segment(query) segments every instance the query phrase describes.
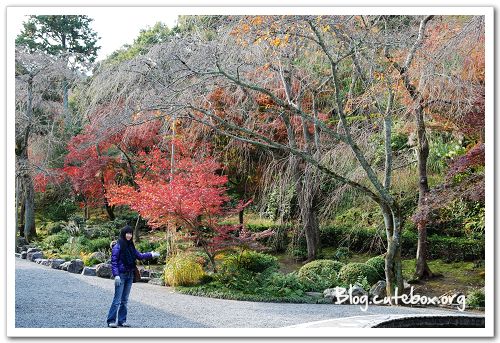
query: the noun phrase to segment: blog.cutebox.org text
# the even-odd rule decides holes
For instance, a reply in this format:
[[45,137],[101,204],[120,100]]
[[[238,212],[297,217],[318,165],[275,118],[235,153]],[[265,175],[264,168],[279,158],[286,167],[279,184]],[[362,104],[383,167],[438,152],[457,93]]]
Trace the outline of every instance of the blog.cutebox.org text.
[[348,303],[354,305],[360,305],[360,309],[363,311],[367,311],[369,305],[387,305],[391,304],[396,305],[415,305],[428,306],[451,305],[456,305],[459,311],[465,311],[465,296],[461,294],[457,296],[450,295],[434,296],[432,297],[413,293],[415,288],[411,287],[410,292],[401,294],[398,293],[398,288],[395,288],[394,295],[380,298],[378,296],[374,296],[370,299],[368,295],[352,295],[352,285],[350,285],[349,289],[338,287],[335,288],[336,292],[336,296],[334,300],[334,304],[341,304]]

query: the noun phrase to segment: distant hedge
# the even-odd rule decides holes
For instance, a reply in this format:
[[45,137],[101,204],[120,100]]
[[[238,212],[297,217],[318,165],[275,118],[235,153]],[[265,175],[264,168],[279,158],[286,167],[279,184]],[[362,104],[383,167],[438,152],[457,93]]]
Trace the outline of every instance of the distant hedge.
[[[323,247],[348,247],[350,251],[358,253],[370,252],[376,254],[381,254],[385,252],[385,232],[377,232],[377,230],[370,228],[354,228],[325,226],[320,228],[320,242]],[[471,261],[485,258],[485,251],[484,240],[461,237],[455,237],[433,234],[428,237],[428,257],[431,259],[442,259],[446,261]],[[406,230],[402,232],[402,256],[406,258],[415,258],[418,238],[416,231]],[[276,231],[283,232],[291,226],[285,226],[281,227],[276,225],[272,226],[260,225],[251,226],[247,226],[253,231],[262,231],[266,229],[271,228]]]
[[[335,227],[323,227],[320,233],[320,241],[323,246],[347,246],[351,251],[358,252],[369,252],[381,254],[385,252],[385,233],[378,233],[373,229],[358,229]],[[484,240],[465,238],[467,237],[452,237],[437,235],[430,235],[428,238],[428,258],[433,259],[440,258],[449,261],[470,261],[480,259],[484,259],[485,253]],[[417,232],[406,230],[402,234],[402,253],[403,257],[414,257],[416,253],[418,239]]]

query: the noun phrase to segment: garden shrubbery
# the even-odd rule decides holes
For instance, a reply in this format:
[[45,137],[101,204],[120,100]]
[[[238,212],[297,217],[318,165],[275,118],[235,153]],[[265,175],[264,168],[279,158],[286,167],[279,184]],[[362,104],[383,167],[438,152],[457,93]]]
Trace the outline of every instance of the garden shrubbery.
[[261,286],[264,279],[278,269],[279,265],[276,258],[273,256],[250,250],[245,250],[240,253],[226,255],[218,268],[218,272],[214,276],[218,282],[228,288],[242,291],[247,290],[255,289]]
[[377,271],[373,267],[368,265],[364,263],[349,263],[343,266],[338,274],[338,278],[339,282],[346,286],[353,285],[362,280],[366,278],[368,283],[371,285],[377,282],[379,278]]
[[337,274],[344,265],[343,263],[332,260],[315,260],[301,267],[298,272],[298,277],[303,284],[311,291],[323,291],[324,289],[334,287],[338,285]]
[[380,279],[385,279],[385,259],[384,255],[379,255],[381,256],[376,256],[371,258],[365,262],[368,265],[374,268],[376,271]]
[[201,265],[197,263],[193,255],[181,253],[170,257],[167,261],[164,271],[164,279],[166,283],[171,286],[190,286],[199,284],[205,274]]
[[42,242],[42,245],[48,248],[60,249],[63,245],[67,243],[69,238],[70,237],[68,233],[64,231],[62,231],[55,234],[52,234],[44,238]]
[[239,254],[233,255],[229,255],[227,259],[225,259],[223,265],[234,264],[237,269],[244,269],[256,273],[263,272],[269,269],[277,270],[279,266],[278,262],[276,257],[267,254],[261,253],[251,250],[245,250]]
[[467,307],[474,308],[484,307],[485,305],[485,297],[484,290],[477,289],[472,291],[467,295],[466,302]]
[[307,302],[312,300],[303,298],[306,288],[298,276],[296,272],[285,274],[278,272],[278,264],[277,259],[273,256],[249,250],[239,253],[226,255],[221,262],[217,272],[211,275],[212,282],[206,284],[201,286],[189,289],[180,289],[185,293],[191,294],[233,299],[259,301]]
[[48,235],[52,235],[57,234],[62,231],[65,225],[65,222],[59,221],[55,222],[50,222],[45,226],[45,230],[46,230]]

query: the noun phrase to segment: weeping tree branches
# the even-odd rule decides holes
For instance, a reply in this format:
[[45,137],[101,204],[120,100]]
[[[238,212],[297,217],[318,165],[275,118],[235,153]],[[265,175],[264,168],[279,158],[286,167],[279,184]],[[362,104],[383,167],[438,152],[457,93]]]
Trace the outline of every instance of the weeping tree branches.
[[[404,102],[399,81],[403,76],[403,86],[411,84],[411,67],[422,59],[419,48],[424,43],[425,25],[431,18],[402,17],[280,16],[222,18],[211,35],[196,31],[177,36],[151,48],[147,54],[97,72],[87,90],[89,114],[104,104],[109,104],[101,133],[109,132],[117,125],[133,125],[141,114],[140,121],[160,119],[169,126],[173,118],[188,120],[234,140],[276,153],[286,164],[300,203],[300,218],[310,244],[309,258],[314,258],[319,244],[316,240],[318,229],[317,220],[320,179],[329,178],[368,197],[378,204],[383,215],[387,237],[386,276],[389,294],[402,285],[401,262],[401,233],[403,220],[398,202],[391,191],[395,158],[391,146],[393,119],[413,108]],[[374,159],[373,154],[381,140],[384,148],[382,161]],[[389,52],[406,57],[401,65],[393,59],[388,63]],[[334,164],[334,160],[345,161],[345,165]],[[414,95],[418,89],[409,87]]]

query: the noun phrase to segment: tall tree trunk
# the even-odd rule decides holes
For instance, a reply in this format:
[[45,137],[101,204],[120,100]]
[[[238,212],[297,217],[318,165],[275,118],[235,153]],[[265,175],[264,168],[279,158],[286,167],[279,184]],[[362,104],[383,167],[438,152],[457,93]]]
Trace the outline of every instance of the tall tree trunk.
[[[108,217],[112,222],[115,218],[114,211],[114,206],[110,206],[107,199],[106,194],[107,193],[106,188],[103,169],[99,171],[101,184],[102,185],[104,202],[105,209],[108,215]],[[100,155],[99,145],[97,143],[96,148],[96,150],[99,157]]]
[[[18,233],[20,237],[24,237],[24,199],[22,187],[22,181],[19,175],[19,170],[16,170],[16,177],[15,181],[16,185],[15,196],[15,223],[16,237]],[[19,165],[16,160],[16,169],[19,169]]]
[[87,204],[85,202],[84,209],[84,219],[86,220],[90,219],[90,217],[89,208]]
[[319,227],[316,212],[310,204],[304,204],[305,208],[301,208],[301,218],[303,225],[306,240],[307,248],[307,262],[309,262],[316,259],[319,248],[319,241],[320,243],[319,234]]
[[[409,52],[403,65],[401,67],[397,62],[391,61],[394,67],[399,72],[405,88],[412,99],[415,107],[414,112],[417,129],[418,145],[417,152],[419,179],[419,194],[418,209],[425,205],[427,194],[429,191],[427,176],[427,162],[429,151],[429,147],[427,137],[425,132],[424,111],[423,99],[422,95],[415,85],[411,81],[408,72],[416,52],[421,45],[424,39],[427,22],[434,17],[430,15],[423,18],[420,23],[419,30],[417,38]],[[419,279],[431,277],[432,273],[427,264],[427,237],[426,226],[427,220],[424,218],[417,223],[418,234],[417,263],[415,277]],[[385,54],[388,59],[391,60],[386,49]]]
[[403,281],[401,269],[402,268],[401,261],[401,220],[399,210],[383,203],[380,206],[383,214],[386,231],[388,245],[385,260],[386,290],[388,295],[394,295],[396,287],[398,289],[399,295],[403,289]]
[[31,179],[31,175],[27,174],[25,178],[25,214],[24,237],[29,241],[36,237],[35,218],[35,212],[34,197],[35,193],[34,189],[33,180]]
[[240,210],[238,214],[239,218],[239,224],[242,225],[243,225],[244,221],[244,209],[241,210],[241,212]]
[[114,206],[110,206],[106,198],[105,201],[105,208],[109,219],[112,221],[115,219],[114,210]]
[[306,166],[305,170],[302,175],[302,185],[300,193],[298,196],[300,211],[300,215],[306,239],[308,255],[307,260],[308,262],[317,258],[317,254],[319,250],[320,239],[319,234],[319,225],[317,217],[315,205],[316,201],[317,182],[315,172],[310,166]]
[[314,188],[313,190],[310,178],[312,178],[311,171],[307,172],[305,170],[301,170],[298,157],[290,154],[289,170],[294,181],[295,187],[297,194],[297,200],[299,211],[299,217],[306,240],[307,250],[307,261],[311,261],[316,259],[319,247],[319,228],[313,203],[314,199]]
[[19,236],[24,237],[24,218],[26,207],[26,202],[24,199],[24,193],[19,200],[20,201],[19,216],[19,222],[18,226],[19,232]]
[[[415,113],[417,128],[418,145],[417,154],[419,178],[419,196],[418,205],[419,209],[425,206],[426,200],[429,190],[427,171],[427,163],[429,152],[429,146],[426,134],[423,109],[421,97],[419,94],[419,105]],[[427,263],[427,230],[426,226],[427,222],[426,217],[417,223],[418,235],[415,278],[420,279],[424,279],[432,277],[433,275]]]

